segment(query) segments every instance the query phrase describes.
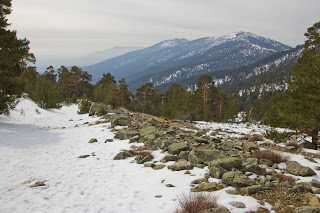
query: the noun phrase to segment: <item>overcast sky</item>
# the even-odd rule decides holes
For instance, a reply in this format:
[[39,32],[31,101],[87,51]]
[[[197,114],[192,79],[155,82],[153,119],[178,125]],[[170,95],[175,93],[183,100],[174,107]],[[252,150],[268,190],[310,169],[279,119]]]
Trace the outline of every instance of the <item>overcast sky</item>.
[[30,40],[31,51],[38,57],[49,55],[62,55],[84,54],[107,49],[117,46],[124,46],[147,47],[164,40],[175,38],[185,38],[189,40],[211,36],[218,36],[239,31],[248,31],[263,36],[268,37],[293,47],[304,42],[306,29],[320,20],[320,0],[314,0],[191,0],[69,0],[13,0],[12,13],[9,17],[9,21],[12,25],[11,29],[16,29],[20,38],[25,37]]

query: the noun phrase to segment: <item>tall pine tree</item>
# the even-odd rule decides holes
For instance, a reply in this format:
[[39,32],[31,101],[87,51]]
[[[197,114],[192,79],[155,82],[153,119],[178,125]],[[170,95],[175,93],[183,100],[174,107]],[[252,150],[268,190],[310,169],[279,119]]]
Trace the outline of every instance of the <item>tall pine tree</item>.
[[22,94],[23,90],[23,81],[21,77],[22,72],[26,67],[28,61],[33,62],[35,61],[34,56],[29,53],[29,41],[25,39],[18,39],[15,31],[8,30],[7,27],[10,25],[6,17],[11,13],[11,0],[1,0],[0,3],[0,114],[4,112],[8,112],[11,107],[14,100]]

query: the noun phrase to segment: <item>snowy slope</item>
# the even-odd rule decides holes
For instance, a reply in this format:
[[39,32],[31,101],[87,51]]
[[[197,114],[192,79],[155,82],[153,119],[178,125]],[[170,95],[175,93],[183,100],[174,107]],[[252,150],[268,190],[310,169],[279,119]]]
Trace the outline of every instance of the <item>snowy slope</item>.
[[[0,212],[4,213],[15,212],[27,213],[40,212],[105,212],[110,213],[147,212],[172,212],[177,204],[177,197],[190,191],[190,184],[193,180],[202,178],[207,169],[196,169],[191,170],[192,175],[185,175],[184,171],[176,172],[166,169],[156,171],[138,164],[130,163],[134,158],[116,161],[112,158],[122,149],[127,149],[132,145],[139,144],[129,144],[127,139],[122,141],[115,139],[113,143],[103,143],[107,139],[114,138],[114,133],[109,129],[110,123],[104,123],[91,126],[100,118],[83,115],[78,115],[76,105],[50,111],[40,109],[29,99],[23,99],[12,112],[10,116],[0,115],[0,122],[0,204]],[[245,212],[258,209],[261,205],[252,197],[234,195],[230,195],[225,192],[232,187],[215,192],[219,197],[219,203],[226,206],[232,212]],[[229,204],[230,201],[242,201],[248,206],[244,209],[237,209]],[[45,186],[30,188],[36,181],[45,181]],[[164,155],[155,150],[155,160],[160,160]],[[88,141],[92,138],[98,138],[98,143],[89,144]],[[77,157],[81,155],[91,155],[83,160]],[[174,184],[175,188],[168,188],[164,184]],[[155,195],[163,195],[156,199]]]

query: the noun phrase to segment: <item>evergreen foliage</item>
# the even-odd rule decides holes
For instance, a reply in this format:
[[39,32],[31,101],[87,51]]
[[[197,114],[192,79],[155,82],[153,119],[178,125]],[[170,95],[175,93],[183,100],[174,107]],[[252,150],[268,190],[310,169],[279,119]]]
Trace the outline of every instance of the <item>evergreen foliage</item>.
[[7,27],[10,25],[6,17],[11,13],[11,0],[2,0],[0,3],[0,113],[8,112],[17,97],[21,95],[23,91],[23,81],[21,77],[23,71],[27,66],[27,62],[35,62],[34,55],[29,53],[29,41],[26,39],[18,39],[15,31],[8,30]]
[[78,114],[85,114],[89,112],[91,105],[91,101],[89,101],[89,100],[86,96],[85,94],[81,99],[81,101],[78,107],[79,109]]
[[41,76],[37,81],[35,85],[35,87],[31,94],[31,98],[37,103],[38,103],[39,107],[46,109],[51,108],[55,108],[59,107],[60,97],[59,91],[56,85],[53,83],[48,79],[43,76]]
[[305,43],[306,48],[303,53],[303,56],[298,60],[298,64],[293,69],[293,78],[289,85],[289,89],[282,95],[282,99],[275,103],[267,116],[266,121],[272,125],[289,127],[312,136],[312,142],[316,148],[318,144],[318,135],[320,128],[320,73],[320,54],[319,50],[320,42],[320,22],[316,22],[313,27],[309,28],[307,33],[305,34],[308,39]]

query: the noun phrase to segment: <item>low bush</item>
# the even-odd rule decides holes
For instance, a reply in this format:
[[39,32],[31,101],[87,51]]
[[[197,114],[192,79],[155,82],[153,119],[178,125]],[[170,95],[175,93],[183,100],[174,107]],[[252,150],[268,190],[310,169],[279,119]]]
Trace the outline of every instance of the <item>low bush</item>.
[[288,140],[294,135],[296,134],[293,132],[285,132],[281,133],[277,131],[274,129],[269,129],[271,130],[266,130],[266,133],[264,134],[265,138],[272,140],[276,143],[286,143],[287,141]]
[[273,163],[277,163],[286,162],[288,159],[288,157],[287,157],[282,154],[278,153],[268,150],[265,150],[261,151],[256,151],[254,154],[254,156],[258,159],[266,159],[272,161]]
[[287,148],[287,146],[293,146],[297,149],[301,149],[302,147],[302,145],[301,145],[296,142],[289,142],[285,144]]
[[212,195],[200,193],[192,194],[191,193],[188,195],[184,195],[178,198],[179,206],[174,212],[177,213],[197,213],[202,212],[207,209],[214,208],[218,207],[217,198],[217,197]]
[[108,112],[104,105],[100,104],[98,107],[97,111],[96,112],[97,117],[98,116],[102,116],[107,114]]
[[83,96],[80,103],[78,107],[79,109],[78,114],[84,114],[89,112],[91,106],[91,102],[88,100],[86,96]]
[[293,182],[293,184],[296,180],[291,176],[289,176],[282,174],[277,173],[275,176],[279,182],[288,182],[286,181]]

